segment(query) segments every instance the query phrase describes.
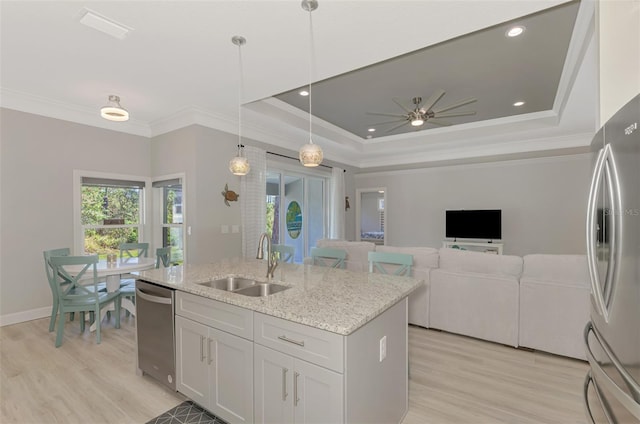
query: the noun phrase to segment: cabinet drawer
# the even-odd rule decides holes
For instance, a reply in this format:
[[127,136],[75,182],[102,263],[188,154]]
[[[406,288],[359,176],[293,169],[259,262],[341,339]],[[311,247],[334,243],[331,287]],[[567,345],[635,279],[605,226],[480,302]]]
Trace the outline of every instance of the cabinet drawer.
[[254,312],[254,326],[256,330],[254,336],[255,342],[279,351],[338,372],[343,373],[344,336],[282,319]]
[[204,324],[250,340],[253,340],[253,311],[200,296],[178,291],[176,294],[176,314]]

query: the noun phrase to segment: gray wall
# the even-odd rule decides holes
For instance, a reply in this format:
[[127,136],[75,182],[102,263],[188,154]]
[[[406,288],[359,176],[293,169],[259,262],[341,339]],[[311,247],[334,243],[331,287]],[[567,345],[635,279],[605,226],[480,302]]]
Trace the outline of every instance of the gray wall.
[[[186,236],[188,263],[206,263],[225,258],[241,256],[241,233],[231,233],[232,225],[241,225],[239,202],[229,202],[230,206],[225,205],[222,194],[226,183],[229,189],[239,193],[240,187],[240,177],[232,175],[228,168],[228,162],[236,153],[237,137],[227,133],[200,126],[191,126],[152,138],[151,159],[153,176],[167,175],[184,171],[186,180],[186,221],[191,230],[191,235]],[[228,225],[230,233],[225,234],[221,233],[221,225]]]
[[0,272],[0,316],[41,308],[50,308],[52,299],[45,273],[42,252],[49,249],[65,247],[73,248],[73,169],[146,176],[150,175],[149,159],[151,142],[145,138],[2,108],[0,112],[0,184],[1,201],[0,206],[1,239]]
[[441,247],[444,239],[445,209],[502,209],[502,230],[505,254],[521,255],[533,253],[572,254],[585,254],[585,210],[589,188],[591,162],[589,154],[567,156],[430,168],[415,170],[357,174],[355,178],[356,188],[387,187],[387,200],[385,221],[387,244],[394,246],[418,246]]

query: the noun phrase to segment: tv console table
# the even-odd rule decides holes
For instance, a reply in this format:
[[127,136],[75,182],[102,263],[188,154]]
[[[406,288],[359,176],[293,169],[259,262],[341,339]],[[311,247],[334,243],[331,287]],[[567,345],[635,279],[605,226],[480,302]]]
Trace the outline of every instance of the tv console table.
[[464,250],[481,251],[481,252],[497,254],[503,254],[503,243],[474,242],[466,241],[454,241],[444,240],[443,243],[443,247],[448,248],[456,248]]

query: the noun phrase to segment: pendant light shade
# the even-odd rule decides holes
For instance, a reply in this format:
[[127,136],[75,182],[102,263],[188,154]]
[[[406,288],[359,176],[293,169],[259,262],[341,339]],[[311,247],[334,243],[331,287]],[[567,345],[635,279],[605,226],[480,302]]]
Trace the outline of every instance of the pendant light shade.
[[109,95],[108,100],[109,100],[109,104],[101,108],[101,116],[105,119],[112,121],[116,121],[121,122],[129,120],[129,114],[127,110],[123,108],[120,104],[120,100],[119,96],[115,95]]
[[310,32],[309,39],[310,43],[309,54],[309,86],[307,92],[308,92],[309,110],[309,143],[302,146],[299,151],[299,159],[302,165],[306,167],[317,167],[322,163],[323,157],[323,152],[319,145],[313,144],[312,135],[312,119],[311,86],[312,82],[313,56],[314,45],[313,40],[313,33],[312,16],[311,12],[318,8],[318,4],[317,0],[303,0],[301,6],[304,10],[309,12],[309,28]]
[[322,163],[323,159],[323,152],[321,148],[310,140],[309,143],[302,146],[299,151],[299,159],[302,164],[306,167],[317,167]]
[[250,165],[247,159],[243,154],[243,147],[241,133],[242,122],[241,117],[242,106],[241,102],[242,92],[242,65],[241,46],[246,44],[246,39],[241,36],[233,36],[231,42],[238,47],[239,65],[238,103],[238,145],[237,156],[231,159],[229,163],[229,169],[233,175],[242,176],[249,174],[250,169]]
[[229,163],[229,169],[232,174],[240,176],[246,175],[250,170],[250,166],[247,158],[242,155],[242,145],[238,145],[238,152],[237,156],[231,159]]

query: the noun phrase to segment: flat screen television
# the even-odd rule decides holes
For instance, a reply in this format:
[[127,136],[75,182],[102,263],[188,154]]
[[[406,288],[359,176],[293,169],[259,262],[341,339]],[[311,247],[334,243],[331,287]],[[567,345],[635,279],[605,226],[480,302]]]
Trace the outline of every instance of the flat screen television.
[[446,210],[446,229],[445,234],[447,238],[462,239],[474,239],[497,240],[501,240],[501,210]]

